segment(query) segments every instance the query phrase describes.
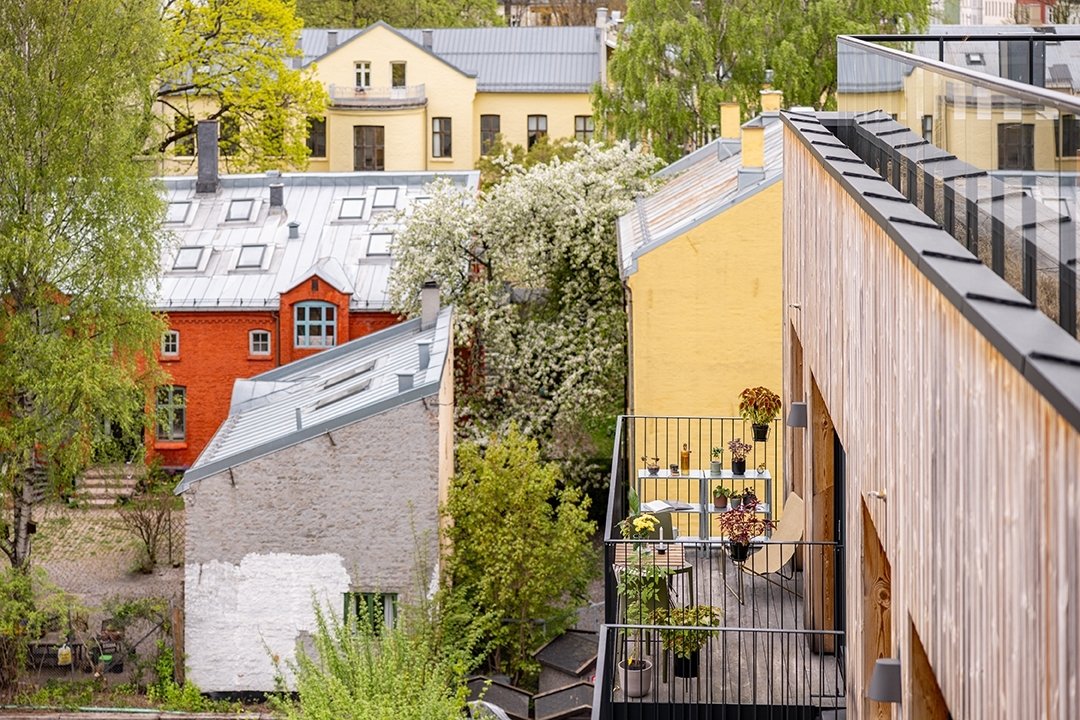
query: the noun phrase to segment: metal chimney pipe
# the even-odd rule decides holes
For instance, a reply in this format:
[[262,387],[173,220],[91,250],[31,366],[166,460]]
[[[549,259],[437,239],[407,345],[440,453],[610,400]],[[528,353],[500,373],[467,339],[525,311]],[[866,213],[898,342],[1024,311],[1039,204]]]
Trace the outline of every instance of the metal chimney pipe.
[[421,329],[425,330],[434,326],[436,322],[439,310],[439,289],[437,284],[433,280],[429,280],[422,285],[421,294]]
[[413,388],[414,378],[412,374],[404,373],[397,373],[398,385],[399,394],[405,392]]
[[327,33],[327,52],[334,50],[338,44],[338,32],[335,30],[329,30]]
[[199,120],[196,128],[197,161],[196,193],[216,193],[219,187],[218,164],[219,160],[218,135],[218,120]]
[[424,370],[428,368],[430,364],[430,352],[432,343],[429,341],[418,341],[417,344],[419,356],[419,369]]
[[289,223],[288,224],[288,239],[298,239],[300,235],[299,230],[300,224],[294,221]]
[[273,183],[269,185],[270,195],[270,206],[271,210],[279,209],[283,208],[283,193],[284,187],[283,183]]

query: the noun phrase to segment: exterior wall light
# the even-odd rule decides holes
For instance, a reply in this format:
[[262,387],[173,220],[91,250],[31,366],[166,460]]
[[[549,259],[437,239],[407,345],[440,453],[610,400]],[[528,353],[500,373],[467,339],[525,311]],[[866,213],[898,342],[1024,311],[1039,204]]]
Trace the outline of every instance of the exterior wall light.
[[876,661],[866,695],[868,699],[884,703],[900,703],[902,698],[902,690],[900,660],[896,658],[881,658]]
[[789,413],[786,422],[787,426],[795,428],[807,428],[807,406],[805,402],[791,402]]

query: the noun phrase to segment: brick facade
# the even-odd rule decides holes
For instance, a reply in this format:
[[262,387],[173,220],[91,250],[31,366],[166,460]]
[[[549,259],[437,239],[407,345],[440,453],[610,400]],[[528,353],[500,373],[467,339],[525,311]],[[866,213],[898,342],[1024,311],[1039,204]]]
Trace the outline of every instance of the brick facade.
[[[313,276],[280,295],[280,310],[173,311],[168,313],[169,329],[179,332],[179,353],[174,356],[159,356],[162,367],[171,376],[173,385],[186,389],[186,433],[183,441],[165,441],[154,439],[153,454],[160,455],[165,467],[186,468],[192,464],[228,415],[234,380],[250,377],[325,349],[295,347],[294,317],[296,304],[305,301],[324,301],[337,307],[337,345],[395,324],[401,317],[385,311],[349,311],[349,296],[317,276]],[[270,334],[270,354],[258,356],[250,354],[249,333],[254,330],[267,330]]]

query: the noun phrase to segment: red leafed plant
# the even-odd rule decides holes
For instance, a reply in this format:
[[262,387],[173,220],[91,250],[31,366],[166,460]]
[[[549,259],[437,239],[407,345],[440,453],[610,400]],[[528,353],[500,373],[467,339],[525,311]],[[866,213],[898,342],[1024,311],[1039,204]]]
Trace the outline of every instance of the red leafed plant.
[[779,414],[782,406],[780,397],[766,387],[760,386],[752,388],[746,388],[740,394],[740,400],[739,411],[743,418],[754,424],[770,424]]

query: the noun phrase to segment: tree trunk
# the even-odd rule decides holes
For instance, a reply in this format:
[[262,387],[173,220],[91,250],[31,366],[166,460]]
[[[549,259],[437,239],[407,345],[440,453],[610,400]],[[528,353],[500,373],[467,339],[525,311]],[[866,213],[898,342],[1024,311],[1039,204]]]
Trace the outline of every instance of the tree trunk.
[[12,552],[9,557],[13,567],[19,570],[27,570],[30,562],[32,514],[33,506],[41,500],[45,480],[39,468],[29,468],[18,474],[12,486],[13,510],[13,535],[11,547]]

